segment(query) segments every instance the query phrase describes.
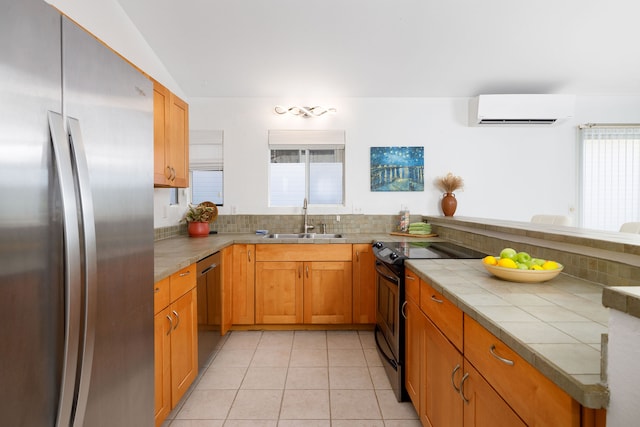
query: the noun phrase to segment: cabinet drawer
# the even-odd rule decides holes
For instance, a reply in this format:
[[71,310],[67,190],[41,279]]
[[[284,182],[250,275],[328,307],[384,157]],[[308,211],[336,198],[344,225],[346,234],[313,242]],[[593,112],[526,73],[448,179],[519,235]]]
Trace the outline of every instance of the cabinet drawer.
[[481,374],[526,423],[527,425],[546,426],[572,426],[579,425],[580,419],[580,407],[578,403],[500,340],[471,318],[465,314],[464,321],[464,355],[478,370]]
[[174,301],[196,286],[196,264],[191,264],[190,266],[186,267],[170,276],[170,280],[171,284],[170,289],[170,300]]
[[256,247],[256,261],[352,261],[352,244],[258,244]]
[[154,314],[156,314],[162,310],[169,305],[170,301],[170,278],[168,277],[162,280],[161,280],[154,284]]
[[413,300],[418,305],[420,301],[419,297],[420,295],[420,280],[418,276],[414,272],[409,269],[405,269],[405,286],[406,298]]
[[460,351],[462,351],[463,345],[463,312],[440,293],[423,280],[420,280],[420,308],[433,322],[454,345]]

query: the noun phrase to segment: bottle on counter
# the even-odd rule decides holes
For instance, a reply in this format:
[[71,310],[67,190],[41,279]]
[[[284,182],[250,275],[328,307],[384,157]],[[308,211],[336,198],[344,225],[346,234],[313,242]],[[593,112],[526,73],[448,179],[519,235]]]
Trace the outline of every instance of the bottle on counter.
[[400,213],[400,219],[399,230],[402,232],[408,232],[409,230],[410,218],[410,213],[408,209],[404,208],[402,209]]

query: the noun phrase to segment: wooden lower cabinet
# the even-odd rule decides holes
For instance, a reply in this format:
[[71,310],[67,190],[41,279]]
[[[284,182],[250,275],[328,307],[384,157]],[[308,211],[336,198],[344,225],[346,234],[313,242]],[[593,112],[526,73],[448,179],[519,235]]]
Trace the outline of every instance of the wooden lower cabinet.
[[421,414],[420,403],[420,392],[422,359],[424,352],[424,345],[423,334],[425,317],[420,310],[416,302],[408,298],[404,307],[402,313],[405,318],[405,328],[406,332],[405,347],[405,387],[417,413]]
[[526,425],[513,410],[469,362],[464,360],[464,372],[461,395],[466,399],[463,406],[464,412],[464,427],[525,427]]
[[305,324],[347,324],[352,323],[352,263],[339,261],[326,262],[314,261],[304,263],[303,302],[303,319]]
[[353,324],[375,324],[376,307],[375,284],[375,257],[373,253],[373,248],[371,244],[354,244],[352,249],[353,271]]
[[296,261],[286,261],[282,262],[256,262],[255,301],[255,310],[256,324],[294,324],[303,322],[303,263]]
[[232,249],[233,253],[232,258],[232,323],[238,325],[253,325],[255,322],[255,245],[249,244],[235,244]]
[[353,320],[353,307],[352,284],[353,277],[352,256],[352,245],[348,244],[257,244],[256,248],[255,269],[255,324],[350,324]]
[[155,382],[155,423],[156,427],[160,426],[168,414],[177,404],[195,379],[198,373],[197,308],[196,268],[194,264],[155,284],[154,309],[154,360]]

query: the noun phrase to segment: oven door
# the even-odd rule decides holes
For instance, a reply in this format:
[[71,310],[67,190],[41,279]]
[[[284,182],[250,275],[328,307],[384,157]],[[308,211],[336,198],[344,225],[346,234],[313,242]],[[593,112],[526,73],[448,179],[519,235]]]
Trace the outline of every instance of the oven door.
[[400,307],[402,299],[402,280],[401,275],[393,271],[381,261],[376,260],[376,315],[375,338],[378,351],[383,360],[384,367],[398,401],[403,401],[403,386],[404,386],[402,365],[404,346],[402,335],[403,327],[403,319],[400,315]]

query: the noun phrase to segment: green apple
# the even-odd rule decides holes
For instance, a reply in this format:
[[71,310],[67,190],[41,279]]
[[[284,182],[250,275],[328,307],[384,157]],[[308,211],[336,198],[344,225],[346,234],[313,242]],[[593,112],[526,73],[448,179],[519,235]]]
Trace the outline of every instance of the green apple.
[[517,253],[514,248],[504,248],[500,253],[500,258],[507,258],[516,261],[516,257]]
[[545,262],[545,260],[543,259],[536,258],[532,258],[531,260],[534,266],[535,265],[542,266]]
[[528,270],[529,268],[529,266],[528,265],[524,263],[516,262],[517,268],[521,270]]
[[522,263],[526,263],[532,259],[532,258],[528,253],[524,252],[518,252],[516,255],[516,261]]

